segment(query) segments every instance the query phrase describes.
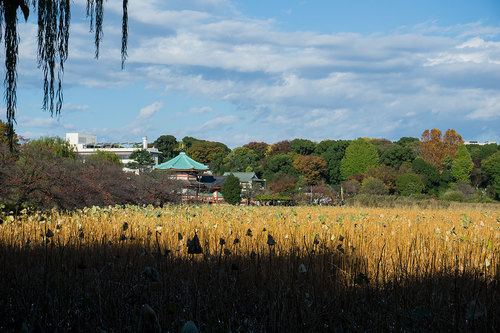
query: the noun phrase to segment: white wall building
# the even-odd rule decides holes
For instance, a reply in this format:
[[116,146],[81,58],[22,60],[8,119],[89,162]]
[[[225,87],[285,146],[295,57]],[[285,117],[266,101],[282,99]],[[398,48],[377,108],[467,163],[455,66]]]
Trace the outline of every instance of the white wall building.
[[467,145],[484,145],[491,144],[495,144],[498,142],[493,141],[489,141],[481,142],[474,140],[470,140],[468,141],[464,141],[464,144]]
[[[154,168],[158,165],[158,159],[159,151],[155,148],[148,148],[147,136],[142,138],[142,143],[98,143],[96,135],[77,133],[66,133],[66,139],[73,148],[77,151],[78,155],[84,158],[89,156],[98,150],[112,152],[119,156],[120,159],[124,166],[128,163],[134,161],[130,158],[130,154],[136,150],[145,149],[151,154],[155,162]],[[124,171],[135,171],[128,168],[124,167]]]

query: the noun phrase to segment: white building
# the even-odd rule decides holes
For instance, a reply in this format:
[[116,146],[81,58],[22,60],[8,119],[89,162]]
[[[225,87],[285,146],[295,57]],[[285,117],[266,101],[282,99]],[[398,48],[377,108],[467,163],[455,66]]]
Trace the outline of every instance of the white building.
[[480,142],[475,140],[472,140],[468,141],[464,141],[464,144],[467,145],[484,145],[491,144],[495,144],[498,143],[494,141],[490,141]]
[[[123,164],[124,165],[134,160],[130,159],[130,154],[136,150],[145,149],[151,154],[155,162],[155,168],[158,164],[158,159],[159,151],[155,148],[148,148],[147,136],[142,138],[142,143],[98,143],[96,135],[77,133],[66,133],[66,139],[72,147],[74,147],[79,156],[84,158],[89,156],[99,150],[115,153],[120,159]],[[126,168],[124,168],[125,171],[136,171]]]

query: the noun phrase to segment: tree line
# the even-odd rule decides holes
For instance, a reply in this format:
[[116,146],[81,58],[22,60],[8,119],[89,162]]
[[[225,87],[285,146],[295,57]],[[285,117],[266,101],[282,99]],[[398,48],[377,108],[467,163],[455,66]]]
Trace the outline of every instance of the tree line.
[[[474,145],[464,145],[461,135],[450,129],[443,134],[437,129],[423,131],[421,138],[404,137],[395,142],[385,139],[359,138],[355,140],[324,140],[318,143],[307,139],[285,140],[270,144],[263,142],[250,142],[242,146],[231,149],[223,143],[204,140],[186,136],[181,141],[170,135],[162,135],[151,144],[160,151],[159,162],[167,161],[184,151],[192,158],[209,166],[215,175],[221,175],[227,172],[255,172],[259,178],[267,180],[265,191],[247,191],[246,196],[260,196],[269,201],[286,201],[339,203],[341,187],[345,200],[358,194],[381,195],[392,195],[441,198],[446,200],[486,202],[500,199],[500,152],[498,144]],[[159,204],[179,201],[180,187],[164,173],[158,172],[125,173],[120,159],[113,153],[98,150],[86,160],[81,159],[64,139],[55,137],[29,140],[14,135],[15,149],[12,153],[8,146],[8,124],[0,123],[0,208],[18,211],[24,207],[72,209],[95,205],[136,204]],[[132,156],[136,161],[126,166],[148,171],[147,164],[151,162],[144,150],[139,150]]]
[[456,201],[480,201],[484,202],[500,199],[500,155],[499,146],[495,143],[483,145],[473,144],[465,145],[461,135],[451,128],[443,134],[438,128],[423,131],[421,138],[403,137],[394,142],[386,139],[360,138],[353,140],[324,140],[319,143],[305,139],[285,140],[271,144],[264,142],[251,142],[231,150],[223,143],[198,139],[187,136],[178,141],[173,135],[163,135],[156,139],[153,144],[160,152],[160,161],[165,161],[174,157],[181,151],[185,151],[191,158],[208,165],[215,175],[221,175],[225,172],[254,172],[267,183],[266,190],[268,195],[291,197],[299,197],[305,193],[310,192],[321,198],[338,198],[340,186],[347,198],[361,193],[379,195],[395,195],[439,198]]

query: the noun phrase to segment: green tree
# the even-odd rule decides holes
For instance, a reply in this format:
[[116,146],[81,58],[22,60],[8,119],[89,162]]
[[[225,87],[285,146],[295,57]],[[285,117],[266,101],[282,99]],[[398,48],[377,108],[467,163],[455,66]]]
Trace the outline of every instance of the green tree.
[[201,163],[206,164],[212,164],[215,155],[220,154],[227,155],[226,149],[219,144],[215,142],[205,141],[199,141],[194,143],[191,147],[187,149],[186,154],[195,160]]
[[47,148],[47,151],[52,153],[55,156],[71,159],[76,159],[76,154],[73,147],[70,146],[69,142],[59,137],[42,137],[39,139],[33,140],[28,143],[31,145],[38,145]]
[[317,143],[314,142],[310,140],[304,139],[295,139],[290,142],[290,146],[291,150],[292,151],[300,155],[308,155],[312,154],[315,150]]
[[423,178],[423,181],[425,186],[425,190],[427,193],[432,192],[439,186],[440,180],[440,176],[439,169],[434,165],[426,161],[422,157],[418,156],[412,163],[412,169]]
[[389,166],[398,167],[405,162],[412,162],[415,158],[415,152],[413,148],[409,146],[396,145],[385,151],[381,156],[381,163]]
[[[18,31],[18,13],[22,14],[27,22],[30,13],[29,6],[30,1],[34,11],[38,14],[38,36],[37,55],[38,67],[42,69],[43,74],[43,90],[44,94],[42,108],[56,114],[60,114],[63,99],[62,86],[65,62],[68,57],[69,33],[71,14],[71,0],[48,1],[36,0],[29,1],[21,0],[0,0],[0,20],[4,28],[5,58],[6,71],[4,80],[7,122],[10,129],[9,134],[10,146],[13,147],[12,142],[13,128],[17,111],[17,68],[20,37]],[[99,47],[102,36],[103,11],[104,1],[100,0],[87,0],[87,16],[90,20],[90,30],[95,33],[95,58],[99,57]],[[123,0],[122,43],[121,49],[122,67],[127,56],[128,12],[128,0]]]
[[451,169],[451,173],[456,181],[463,181],[469,183],[472,169],[474,165],[470,155],[464,144],[460,145],[456,154],[456,157],[452,164]]
[[482,164],[482,169],[484,173],[487,178],[487,182],[491,185],[496,198],[500,200],[500,151],[498,151],[485,160]]
[[289,175],[295,174],[295,170],[293,166],[293,157],[289,154],[278,154],[272,156],[268,158],[266,163],[267,169],[273,173],[278,173],[291,174]]
[[238,147],[233,150],[224,160],[224,166],[227,170],[235,172],[244,172],[248,170],[248,167],[253,168],[257,167],[259,163],[259,159],[257,154],[251,149],[243,147]]
[[361,189],[362,193],[366,194],[381,195],[389,194],[389,189],[386,185],[381,179],[370,177],[368,177],[363,180]]
[[422,193],[425,186],[420,177],[414,173],[410,172],[399,176],[396,181],[396,186],[398,191],[400,195],[407,196],[411,196],[416,195]]
[[398,141],[394,142],[397,144],[403,146],[411,145],[417,143],[421,142],[420,141],[418,138],[412,137],[401,137]]
[[154,164],[155,163],[154,159],[150,153],[147,150],[143,149],[133,151],[130,155],[129,158],[135,160],[132,162],[127,163],[126,167],[132,169],[137,169],[140,171],[144,171],[151,168]]
[[187,136],[186,136],[182,139],[183,149],[185,150],[189,149],[193,144],[197,142],[204,141],[193,137]]
[[113,152],[101,150],[98,149],[98,150],[89,156],[89,160],[92,162],[104,162],[113,164],[119,166],[123,166],[123,164],[121,161],[119,156]]
[[242,188],[240,184],[239,179],[231,173],[231,174],[227,176],[222,186],[221,191],[225,201],[230,204],[233,205],[239,204],[241,201],[241,192]]
[[350,145],[350,141],[344,140],[332,141],[334,140],[323,140],[318,146],[317,152],[323,151],[320,156],[327,162],[328,174],[328,183],[333,184],[339,184],[342,179],[340,172],[341,161],[345,155],[346,148]]
[[153,144],[160,152],[159,159],[159,163],[162,163],[171,159],[175,157],[177,154],[176,148],[178,147],[178,143],[176,138],[172,135],[162,135],[156,139]]
[[340,171],[342,179],[347,179],[347,177],[355,175],[364,173],[368,167],[373,165],[377,165],[379,161],[378,150],[374,145],[362,138],[358,138],[357,140],[352,141],[346,149],[345,154],[341,161]]

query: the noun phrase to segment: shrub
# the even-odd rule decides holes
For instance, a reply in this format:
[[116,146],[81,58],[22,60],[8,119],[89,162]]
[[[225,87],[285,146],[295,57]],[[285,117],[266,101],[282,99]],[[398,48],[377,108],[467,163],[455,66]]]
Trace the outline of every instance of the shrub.
[[410,172],[399,176],[396,181],[397,190],[401,195],[406,196],[414,195],[422,193],[424,188],[424,184],[421,179],[417,174]]
[[463,193],[461,191],[455,190],[450,190],[446,191],[441,197],[443,200],[451,201],[455,201],[459,202],[463,201],[464,197]]
[[381,179],[370,177],[367,178],[362,181],[362,185],[361,192],[365,194],[383,195],[389,193],[389,189]]

